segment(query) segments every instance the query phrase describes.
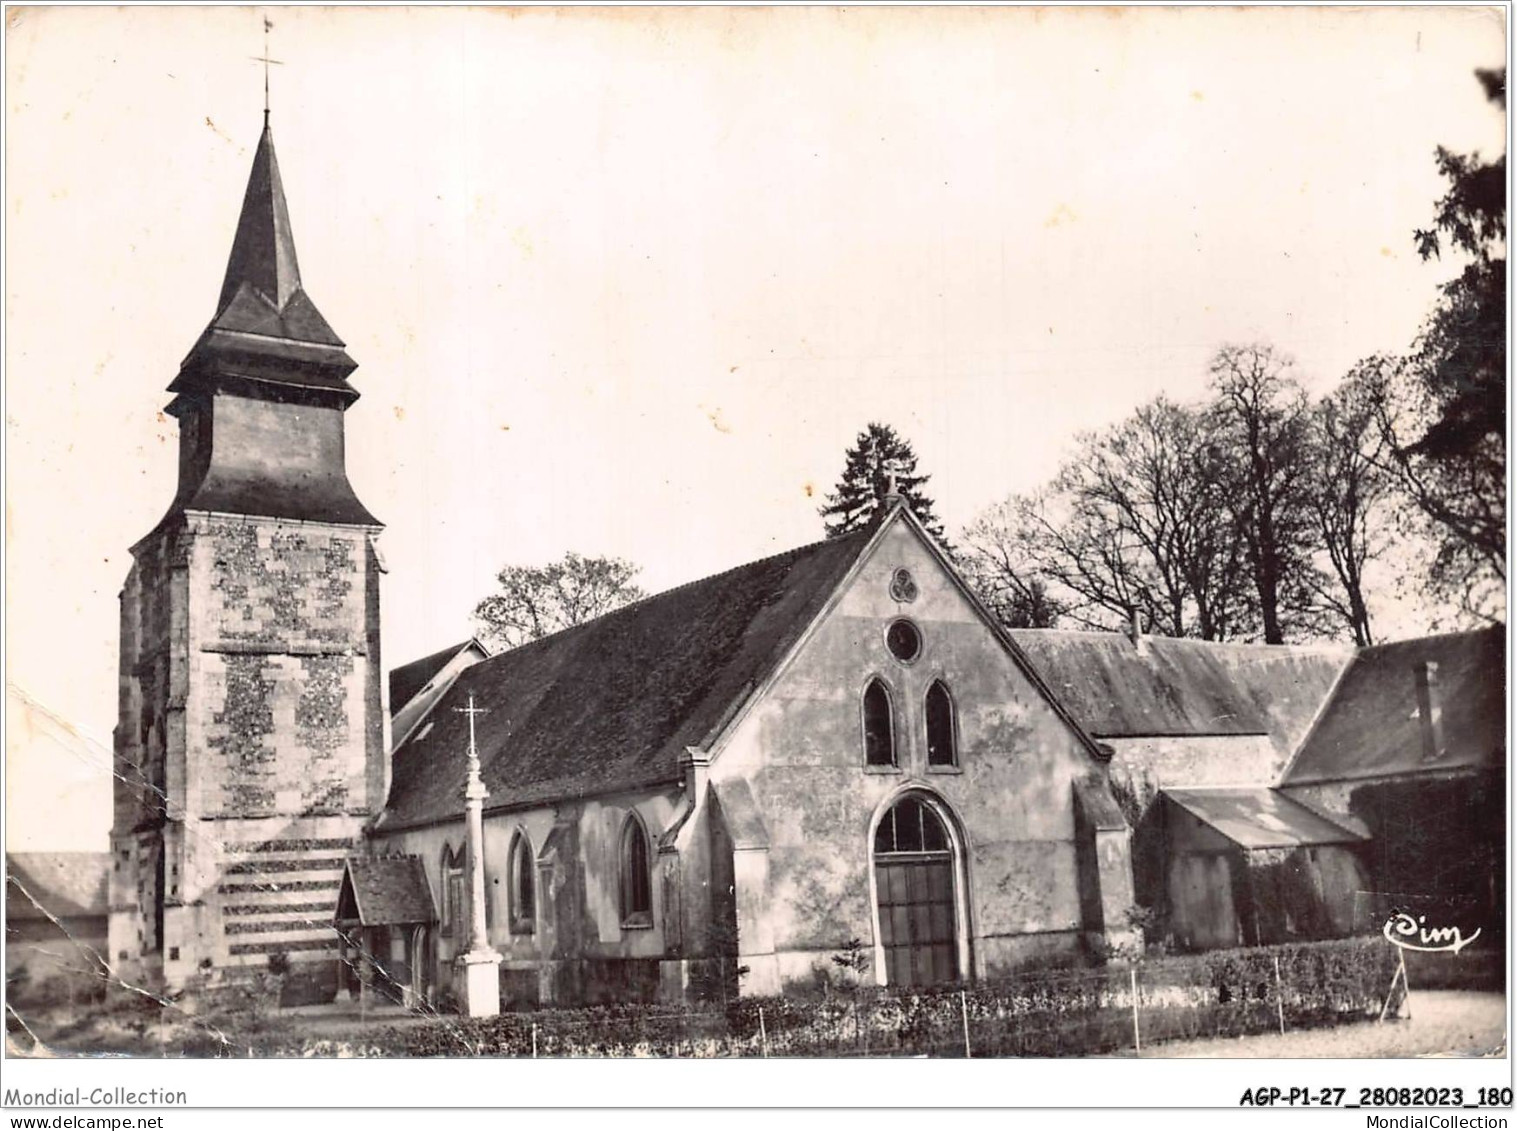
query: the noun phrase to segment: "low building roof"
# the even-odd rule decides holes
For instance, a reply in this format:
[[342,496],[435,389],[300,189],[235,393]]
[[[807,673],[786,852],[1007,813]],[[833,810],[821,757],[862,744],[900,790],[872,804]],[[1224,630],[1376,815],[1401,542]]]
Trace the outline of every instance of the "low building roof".
[[[1505,627],[1499,625],[1480,630],[1425,637],[1361,649],[1281,780],[1285,786],[1497,766],[1504,764],[1506,681]],[[1430,663],[1435,665],[1433,704],[1443,743],[1438,751],[1425,751],[1417,693],[1418,671]]]
[[1273,788],[1265,787],[1174,788],[1160,790],[1162,795],[1233,842],[1247,849],[1303,846],[1359,842],[1365,838]]
[[1010,633],[1055,695],[1059,697],[1088,733],[1098,738],[1172,736],[1268,735],[1281,751],[1293,752],[1354,653],[1351,648],[1332,645],[1268,645],[1213,642],[1145,635],[1139,648],[1125,633],[1022,629]]
[[7,881],[6,918],[16,920],[102,917],[108,914],[108,891],[111,859],[109,852],[19,852],[6,855]]
[[338,922],[356,922],[363,926],[402,925],[432,922],[436,917],[423,863],[417,855],[370,858],[350,858],[346,863],[339,893],[335,918]]

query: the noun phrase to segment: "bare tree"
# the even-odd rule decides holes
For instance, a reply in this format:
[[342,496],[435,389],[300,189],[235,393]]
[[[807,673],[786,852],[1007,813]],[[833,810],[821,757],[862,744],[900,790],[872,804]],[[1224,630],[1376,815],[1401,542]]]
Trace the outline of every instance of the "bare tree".
[[1039,625],[1041,613],[1098,629],[1121,628],[1137,613],[1156,633],[1223,639],[1243,633],[1252,625],[1246,571],[1226,498],[1232,489],[1225,477],[1231,466],[1210,440],[1201,415],[1160,397],[1109,431],[1081,436],[1079,454],[1064,465],[1052,485],[1033,496],[1010,499],[984,513],[964,534],[966,570],[1006,623]]
[[1383,553],[1392,539],[1387,511],[1395,499],[1395,481],[1387,466],[1387,445],[1376,418],[1379,358],[1360,362],[1336,389],[1315,405],[1311,414],[1309,503],[1321,549],[1332,570],[1315,578],[1318,599],[1329,614],[1346,624],[1359,647],[1373,644],[1365,587],[1365,566]]
[[633,582],[641,568],[624,560],[607,557],[584,557],[571,551],[561,559],[543,566],[506,565],[497,576],[498,591],[480,600],[473,614],[481,639],[495,647],[512,648],[590,620],[646,596]]
[[1213,441],[1201,414],[1161,398],[1138,408],[1128,420],[1090,442],[1086,453],[1067,469],[1076,489],[1091,503],[1114,515],[1138,548],[1138,578],[1143,607],[1155,631],[1169,635],[1223,640],[1246,629],[1250,604],[1244,585],[1244,572],[1237,531],[1227,501],[1234,487],[1229,477],[1231,464]]
[[1220,444],[1237,460],[1238,486],[1232,499],[1240,535],[1251,568],[1265,643],[1283,643],[1287,634],[1312,630],[1317,608],[1313,596],[1319,587],[1312,562],[1314,526],[1309,500],[1309,430],[1307,397],[1292,372],[1292,360],[1265,343],[1223,346],[1213,358],[1210,368],[1215,399],[1211,411]]
[[959,560],[961,572],[996,618],[1008,628],[1055,628],[1065,608],[1051,593],[1031,534],[1035,528],[1023,513],[1030,501],[1012,497],[987,509],[962,533]]

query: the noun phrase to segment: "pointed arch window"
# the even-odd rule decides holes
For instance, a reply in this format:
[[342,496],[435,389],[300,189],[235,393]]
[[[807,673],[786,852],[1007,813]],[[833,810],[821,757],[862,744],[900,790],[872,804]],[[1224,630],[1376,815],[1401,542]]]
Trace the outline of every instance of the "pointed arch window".
[[940,680],[935,680],[928,689],[925,705],[928,762],[929,766],[944,767],[958,766],[955,713],[952,698],[945,684]]
[[531,934],[535,928],[535,863],[532,847],[526,833],[518,829],[513,839],[508,857],[508,900],[509,928],[514,934]]
[[894,767],[896,763],[893,716],[890,694],[883,683],[877,678],[871,680],[865,689],[862,704],[864,746],[867,766]]
[[457,852],[445,843],[442,858],[442,913],[440,917],[442,930],[458,939],[463,938],[467,931],[468,912],[465,905],[464,886],[464,849],[461,845]]
[[635,816],[629,816],[624,826],[621,838],[620,905],[623,927],[647,927],[652,925],[652,909],[650,855],[647,834]]

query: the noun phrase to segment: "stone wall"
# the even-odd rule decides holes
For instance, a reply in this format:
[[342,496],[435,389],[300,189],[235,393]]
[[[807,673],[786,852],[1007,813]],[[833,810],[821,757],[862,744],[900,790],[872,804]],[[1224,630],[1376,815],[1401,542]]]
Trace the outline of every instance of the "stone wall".
[[[672,943],[660,910],[668,902],[657,844],[678,811],[679,791],[674,789],[572,801],[528,810],[487,812],[483,826],[487,925],[490,943],[502,956],[503,1000],[578,1003],[612,1000],[623,990],[651,998],[658,990],[660,965]],[[619,910],[620,833],[627,819],[634,812],[649,836],[653,918],[647,927],[624,927]],[[415,854],[420,857],[440,916],[444,854],[462,850],[466,832],[460,820],[376,836],[371,846],[375,852]],[[510,850],[516,836],[525,836],[535,857],[535,913],[530,931],[510,921]],[[452,961],[468,944],[464,933],[438,925],[435,929],[433,992],[449,984]]]
[[1222,735],[1214,736],[1159,736],[1101,739],[1114,750],[1109,773],[1128,820],[1135,825],[1162,788],[1209,786],[1274,785],[1284,767],[1285,757],[1267,735]]
[[[358,845],[364,821],[383,802],[384,772],[377,565],[371,532],[362,528],[190,513],[140,543],[122,600],[121,718],[116,732],[117,784],[111,939],[113,953],[129,952],[177,983],[205,969],[263,963],[276,951],[297,960],[332,957],[336,939],[329,927],[342,860]],[[157,813],[144,797],[161,797]]]
[[199,690],[188,726],[204,755],[197,768],[195,810],[203,816],[261,816],[369,812],[380,800],[369,796],[367,745],[379,743],[366,712],[371,640],[366,617],[368,536],[363,530],[218,518],[207,522],[196,538],[191,581],[202,601],[193,620]]

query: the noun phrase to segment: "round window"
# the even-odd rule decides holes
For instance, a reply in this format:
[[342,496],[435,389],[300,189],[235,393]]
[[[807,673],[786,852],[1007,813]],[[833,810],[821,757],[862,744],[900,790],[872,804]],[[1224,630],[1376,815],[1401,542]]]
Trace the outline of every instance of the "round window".
[[893,656],[902,663],[909,663],[915,660],[921,651],[921,636],[914,624],[907,620],[897,620],[890,625],[886,634],[887,647]]

